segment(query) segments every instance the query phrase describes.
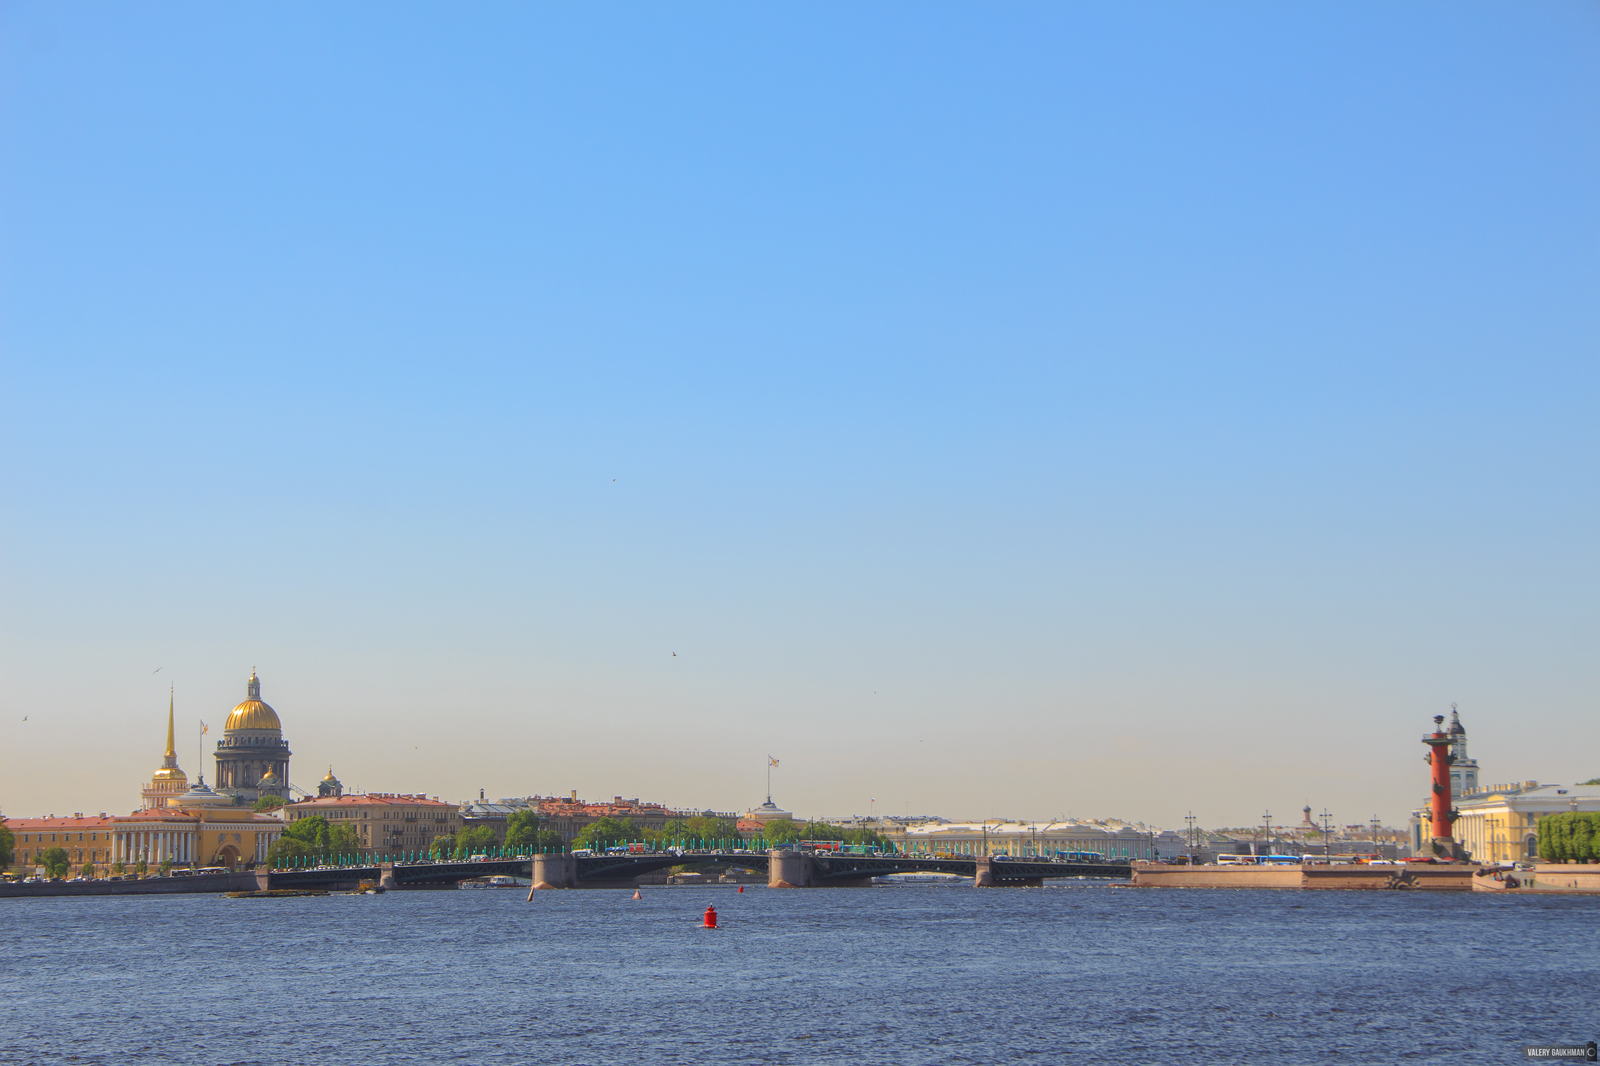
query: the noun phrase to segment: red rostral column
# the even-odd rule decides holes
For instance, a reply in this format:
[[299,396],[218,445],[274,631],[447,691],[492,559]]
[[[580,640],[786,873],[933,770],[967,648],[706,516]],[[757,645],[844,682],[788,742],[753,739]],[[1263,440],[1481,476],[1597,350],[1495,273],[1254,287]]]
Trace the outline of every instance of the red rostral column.
[[1431,748],[1426,758],[1432,769],[1431,810],[1432,836],[1436,855],[1442,851],[1453,856],[1452,800],[1450,767],[1452,759],[1448,750],[1451,743],[1450,735],[1443,729],[1444,715],[1434,716],[1435,732],[1423,737],[1422,742]]

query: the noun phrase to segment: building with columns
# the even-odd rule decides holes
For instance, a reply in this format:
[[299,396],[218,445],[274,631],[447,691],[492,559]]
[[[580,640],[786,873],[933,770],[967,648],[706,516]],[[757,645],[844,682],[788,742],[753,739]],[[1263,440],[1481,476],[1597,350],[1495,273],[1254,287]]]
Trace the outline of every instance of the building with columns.
[[113,861],[129,866],[143,859],[152,869],[167,861],[179,866],[245,868],[265,860],[267,851],[285,828],[283,820],[268,814],[259,814],[238,805],[233,798],[206,787],[203,778],[183,795],[169,799],[166,809],[140,811],[130,816],[112,819]]
[[218,741],[215,754],[217,791],[250,806],[263,795],[272,795],[285,800],[289,799],[289,766],[291,753],[283,735],[280,721],[273,708],[261,700],[261,686],[253,668],[247,683],[246,699],[234,707],[225,723],[223,739]]
[[8,819],[5,824],[15,834],[14,867],[31,872],[51,846],[64,848],[74,877],[85,864],[93,864],[96,877],[110,876],[119,862],[129,873],[142,860],[153,873],[166,860],[179,867],[221,866],[239,869],[264,860],[268,849],[286,828],[282,820],[235,805],[232,800],[209,789],[202,781],[183,795],[168,799],[169,807],[143,810],[128,816],[86,816],[77,813],[70,818]]

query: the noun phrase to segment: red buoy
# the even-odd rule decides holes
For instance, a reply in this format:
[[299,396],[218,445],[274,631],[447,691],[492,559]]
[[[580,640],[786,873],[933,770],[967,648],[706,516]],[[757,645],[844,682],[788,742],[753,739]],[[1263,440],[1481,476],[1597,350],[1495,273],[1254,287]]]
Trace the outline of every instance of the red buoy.
[[744,891],[744,887],[742,884],[738,886],[738,892],[741,893]]
[[704,916],[704,928],[717,928],[717,915],[714,906],[708,906]]

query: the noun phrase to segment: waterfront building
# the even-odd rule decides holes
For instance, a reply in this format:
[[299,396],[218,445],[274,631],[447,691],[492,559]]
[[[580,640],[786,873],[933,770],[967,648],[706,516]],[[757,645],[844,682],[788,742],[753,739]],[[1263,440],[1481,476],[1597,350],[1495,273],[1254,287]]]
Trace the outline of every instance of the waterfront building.
[[149,785],[141,791],[142,809],[157,809],[165,807],[168,800],[187,791],[189,786],[186,775],[178,765],[175,747],[173,695],[169,690],[169,717],[167,733],[166,748],[161,767],[156,770]]
[[1155,832],[1119,822],[1079,821],[1028,822],[995,819],[981,822],[932,823],[905,827],[904,846],[909,852],[921,854],[982,855],[1051,855],[1063,852],[1093,853],[1109,860],[1147,859],[1153,857]]
[[[1539,821],[1547,815],[1574,812],[1600,812],[1600,786],[1565,786],[1529,780],[1511,784],[1491,785],[1461,799],[1456,805],[1458,816],[1453,828],[1455,837],[1476,862],[1499,862],[1534,860],[1538,858]],[[1412,845],[1414,852],[1427,829],[1426,808],[1419,808],[1411,818]]]
[[41,853],[56,845],[66,849],[74,876],[84,864],[93,864],[97,878],[110,875],[118,862],[130,871],[141,860],[153,870],[165,862],[184,867],[221,866],[235,868],[262,861],[285,826],[280,819],[238,807],[231,797],[216,794],[201,781],[181,795],[169,797],[166,807],[146,809],[127,816],[75,814],[72,818],[12,819],[5,824],[18,836],[13,859],[18,867],[38,866]]
[[325,798],[332,797],[337,798],[343,795],[343,785],[335,776],[330,765],[327,774],[318,785],[318,798]]
[[95,817],[76,813],[70,818],[58,818],[53,815],[43,818],[11,818],[4,823],[14,834],[13,864],[19,869],[36,867],[41,860],[42,853],[54,847],[65,849],[74,877],[85,863],[95,864],[97,872],[102,865],[109,867],[113,845],[113,819],[102,812]]
[[488,827],[495,835],[495,846],[503,846],[508,832],[508,819],[517,812],[532,809],[527,800],[511,800],[487,801],[480,792],[480,800],[461,803],[459,810],[463,830],[470,830],[481,827]]
[[291,753],[284,739],[280,720],[273,708],[261,700],[260,682],[253,669],[247,684],[247,698],[235,706],[226,721],[223,739],[218,741],[215,755],[217,788],[218,793],[237,798],[240,803],[253,804],[263,795],[272,795],[287,801],[289,797],[289,766]]
[[[567,797],[539,796],[500,799],[497,804],[511,809],[530,810],[539,816],[543,828],[557,832],[569,840],[577,835],[588,825],[601,818],[629,819],[637,829],[659,832],[672,820],[701,815],[730,818],[734,816],[712,812],[683,812],[655,803],[615,796],[611,802],[590,802],[579,799],[575,790]],[[481,799],[475,809],[475,816],[490,821],[500,817],[496,811],[483,807]],[[504,840],[504,820],[501,818],[498,838]]]
[[179,866],[243,868],[263,862],[270,846],[284,831],[284,821],[270,814],[258,814],[237,804],[233,798],[210,789],[201,779],[186,794],[170,799],[166,810],[149,810],[113,819],[113,860],[131,865],[144,860],[152,869],[167,861]]
[[288,804],[277,810],[291,825],[302,818],[322,816],[332,825],[347,825],[356,832],[360,853],[369,856],[407,852],[426,852],[435,837],[455,834],[463,825],[457,805],[419,794],[362,793],[354,795],[329,795]]

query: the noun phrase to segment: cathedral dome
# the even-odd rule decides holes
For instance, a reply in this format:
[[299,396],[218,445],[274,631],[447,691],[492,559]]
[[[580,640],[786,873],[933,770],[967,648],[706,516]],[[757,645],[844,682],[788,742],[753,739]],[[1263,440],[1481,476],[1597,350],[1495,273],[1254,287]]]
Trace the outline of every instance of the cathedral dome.
[[243,701],[234,708],[226,721],[225,730],[230,732],[236,730],[281,730],[281,723],[274,710],[262,701],[257,699]]
[[233,709],[225,724],[225,733],[237,730],[266,730],[281,731],[281,724],[274,710],[260,699],[260,683],[253,669],[247,685],[247,698]]

